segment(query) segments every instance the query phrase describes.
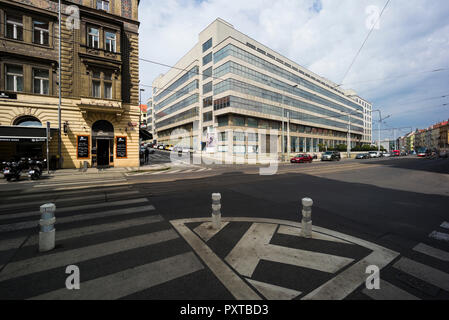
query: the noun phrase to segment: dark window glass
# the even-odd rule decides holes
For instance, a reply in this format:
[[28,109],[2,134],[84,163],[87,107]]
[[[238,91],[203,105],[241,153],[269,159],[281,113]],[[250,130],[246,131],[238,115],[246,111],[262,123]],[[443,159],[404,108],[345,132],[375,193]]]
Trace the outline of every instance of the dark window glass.
[[211,67],[207,68],[207,69],[203,71],[203,80],[204,80],[212,76],[212,67]]
[[37,21],[33,21],[33,42],[37,44],[46,45],[50,44],[49,43],[49,24],[46,22]]
[[19,40],[23,41],[23,26],[22,17],[20,16],[13,16],[7,15],[6,18],[6,37],[12,39]]
[[203,65],[205,65],[212,61],[212,52],[203,57]]
[[212,91],[212,82],[210,82],[204,85],[203,86],[203,94],[207,93]]
[[204,52],[211,48],[212,46],[212,38],[210,39],[204,43],[203,42],[202,49],[203,47],[203,52]]
[[204,113],[203,116],[203,121],[205,122],[212,121],[212,112],[206,112],[208,113]]

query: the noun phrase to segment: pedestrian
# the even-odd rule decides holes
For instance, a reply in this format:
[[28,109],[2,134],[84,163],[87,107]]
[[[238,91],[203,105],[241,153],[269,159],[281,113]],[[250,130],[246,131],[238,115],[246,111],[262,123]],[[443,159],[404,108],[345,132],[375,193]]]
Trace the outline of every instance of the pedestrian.
[[146,147],[145,150],[145,164],[148,164],[149,160],[149,157],[150,151],[148,147]]

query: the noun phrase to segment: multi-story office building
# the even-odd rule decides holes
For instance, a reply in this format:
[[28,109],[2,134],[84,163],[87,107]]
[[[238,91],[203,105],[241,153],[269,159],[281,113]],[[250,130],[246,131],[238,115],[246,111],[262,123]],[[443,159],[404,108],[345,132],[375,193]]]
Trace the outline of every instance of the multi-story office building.
[[45,127],[48,121],[51,127],[50,158],[58,156],[58,130],[59,82],[61,86],[62,99],[61,106],[61,146],[62,164],[64,168],[80,167],[85,160],[93,167],[122,166],[138,166],[139,119],[138,6],[139,0],[86,0],[62,1],[61,56],[62,80],[58,81],[59,55],[58,1],[44,0],[0,0],[0,160],[8,160],[13,157],[46,156],[45,142],[46,138]]
[[[175,144],[180,136],[196,150],[204,150],[217,153],[226,152],[233,154],[255,155],[263,153],[318,152],[320,145],[334,146],[347,143],[349,131],[352,146],[359,144],[370,144],[372,140],[372,105],[352,91],[344,91],[336,84],[315,74],[296,63],[238,31],[232,25],[218,18],[199,34],[199,41],[190,51],[181,58],[171,70],[155,79],[153,83],[153,92],[155,131],[159,142]],[[275,145],[267,143],[272,135],[277,136]]]
[[153,107],[153,99],[151,98],[149,98],[147,102],[147,131],[153,135],[153,140],[154,138],[154,129],[153,131],[154,126]]

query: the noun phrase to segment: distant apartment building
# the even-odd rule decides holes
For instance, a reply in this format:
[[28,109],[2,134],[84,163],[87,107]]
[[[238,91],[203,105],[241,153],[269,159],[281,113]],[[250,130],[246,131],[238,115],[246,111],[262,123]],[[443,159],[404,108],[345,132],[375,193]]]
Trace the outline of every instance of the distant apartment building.
[[154,121],[153,110],[154,112],[153,103],[153,98],[149,98],[147,102],[147,131],[151,133],[153,135],[153,139],[155,138],[154,135]]
[[[137,166],[139,162],[138,140],[139,98],[138,35],[139,29],[138,12],[139,0],[96,0],[62,1],[61,58],[62,63],[59,67],[59,43],[58,0],[0,0],[0,160],[8,161],[15,157],[46,157],[46,124],[50,124],[51,130],[50,143],[50,158],[58,157],[58,127],[59,83],[61,88],[61,156],[63,168],[81,167],[85,161],[92,167],[120,167]],[[58,80],[60,67],[63,76]]]
[[[158,142],[176,144],[179,137],[194,150],[245,155],[256,155],[262,153],[319,152],[319,145],[335,146],[341,144],[347,144],[349,131],[352,146],[372,143],[372,105],[354,92],[340,89],[337,84],[315,74],[271,49],[240,32],[227,22],[217,19],[199,34],[199,40],[191,50],[181,58],[171,70],[155,79],[153,83],[154,132]],[[274,134],[276,144],[268,143]]]

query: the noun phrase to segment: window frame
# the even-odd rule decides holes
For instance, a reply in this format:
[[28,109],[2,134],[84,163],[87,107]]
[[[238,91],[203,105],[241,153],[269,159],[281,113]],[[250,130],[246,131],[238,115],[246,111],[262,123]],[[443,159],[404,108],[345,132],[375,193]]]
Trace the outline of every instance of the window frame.
[[[104,11],[109,12],[110,5],[110,1],[108,0],[97,0],[96,3],[96,9]],[[100,8],[99,5],[99,4],[101,4]],[[106,3],[106,7],[105,5]]]
[[[5,64],[5,87],[6,91],[19,92],[24,92],[24,67],[23,65],[13,64]],[[9,74],[8,69],[9,67],[13,67],[12,66],[20,67],[22,69],[22,73],[21,74],[17,74],[13,73]],[[13,88],[12,90],[8,88],[8,77],[11,76],[13,77]],[[18,77],[22,78],[22,90],[17,90],[18,85],[17,80]]]
[[[23,15],[18,15],[5,13],[5,29],[4,34],[6,38],[19,41],[23,41],[24,32]],[[8,34],[8,25],[13,25],[13,37],[9,37]],[[17,34],[17,26],[21,27],[21,39],[18,39]],[[12,21],[8,19],[13,18],[13,19],[18,18],[16,19],[22,22]]]
[[[47,69],[41,68],[37,68],[33,67],[32,70],[32,77],[33,93],[36,94],[45,95],[49,95],[50,93],[50,71]],[[48,74],[47,78],[41,77],[36,77],[35,75],[35,71],[46,71]],[[40,92],[36,92],[35,81],[35,80],[39,80],[40,84]],[[44,90],[43,91],[44,85],[43,87],[44,81],[47,81],[47,88],[48,92],[47,93],[43,92]]]
[[[36,44],[47,46],[51,45],[50,44],[50,24],[49,22],[41,21],[37,19],[33,19],[32,22],[33,43]],[[38,23],[42,23],[47,24],[47,29],[39,27],[36,27],[35,25],[36,21]],[[36,30],[39,31],[39,41],[36,41],[35,36],[35,32]],[[47,33],[47,43],[43,43],[44,37],[44,33]]]
[[[100,49],[100,32],[101,28],[100,27],[88,25],[87,28],[87,45],[89,48],[96,49]],[[97,37],[97,47],[94,46],[94,37]],[[90,30],[91,29],[97,30],[97,34],[91,33]],[[92,42],[91,39],[91,35],[92,37]]]
[[[116,53],[117,51],[117,35],[115,31],[107,30],[106,29],[104,33],[105,41],[105,51]],[[108,44],[108,41],[111,41],[111,48],[109,49],[107,48]],[[108,37],[108,33],[114,35],[114,38],[112,39],[113,38]],[[113,49],[112,46],[112,42],[113,44]],[[113,42],[112,41],[113,39]]]

